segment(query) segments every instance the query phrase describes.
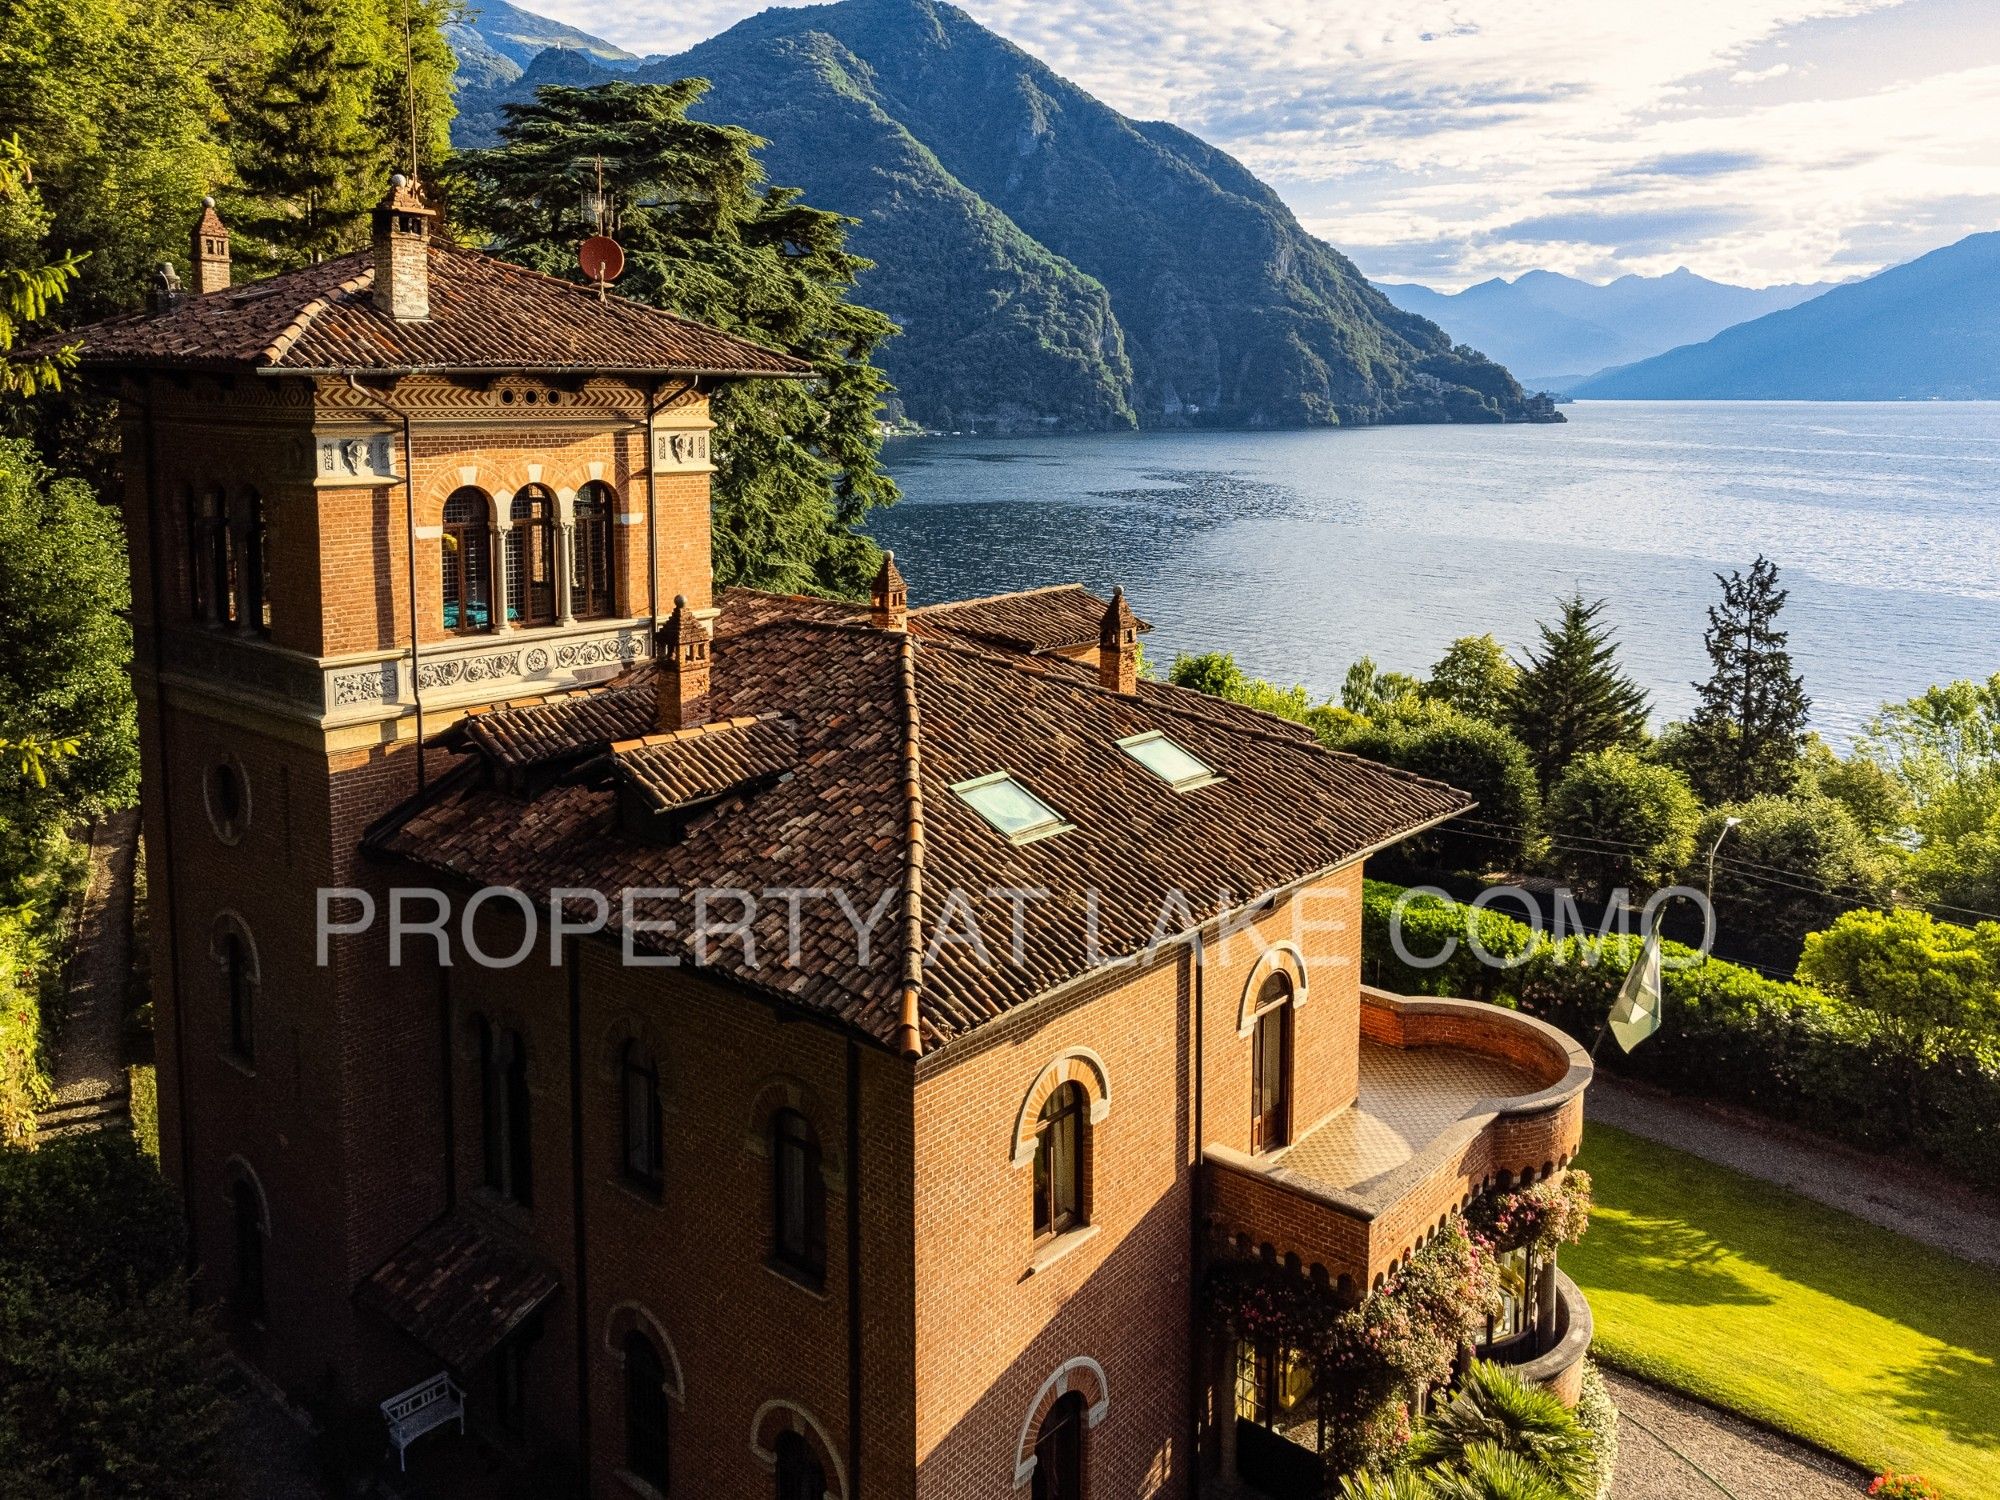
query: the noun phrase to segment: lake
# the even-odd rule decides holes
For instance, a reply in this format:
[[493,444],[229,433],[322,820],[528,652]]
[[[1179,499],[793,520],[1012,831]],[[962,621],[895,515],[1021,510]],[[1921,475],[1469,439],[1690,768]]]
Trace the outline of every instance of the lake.
[[1653,693],[1656,720],[1686,714],[1708,666],[1701,639],[1718,569],[1747,568],[1760,550],[1777,562],[1792,597],[1783,615],[1821,734],[1843,744],[1884,700],[1907,697],[1935,681],[2000,672],[2000,404],[1575,403],[1563,425],[893,440],[884,455],[906,498],[871,520],[871,533],[896,552],[917,603],[1077,580],[1103,593],[1121,582],[1135,610],[1154,625],[1146,651],[1162,669],[1176,652],[1229,651],[1252,673],[1335,696],[1348,662],[1366,652],[1382,667],[1421,674],[1456,636],[1489,632],[1518,653],[1571,589],[1606,598],[1627,669]]

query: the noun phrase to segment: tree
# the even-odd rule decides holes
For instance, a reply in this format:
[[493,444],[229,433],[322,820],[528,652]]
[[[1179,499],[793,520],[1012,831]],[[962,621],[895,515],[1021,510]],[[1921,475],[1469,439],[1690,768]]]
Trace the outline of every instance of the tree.
[[1983,682],[1960,680],[1934,686],[1904,702],[1886,705],[1868,724],[1857,743],[1858,752],[1882,765],[1902,783],[1919,807],[1952,784],[1958,784],[2000,766],[2000,672]]
[[2000,914],[2000,770],[1991,770],[1948,784],[1929,799],[1916,816],[1915,825],[1920,840],[1908,856],[1906,870],[1922,898],[1983,915]]
[[1609,629],[1596,623],[1607,601],[1586,602],[1580,592],[1561,602],[1558,625],[1539,624],[1540,651],[1530,653],[1507,705],[1509,725],[1528,748],[1545,795],[1572,759],[1581,754],[1617,747],[1635,748],[1642,740],[1648,709],[1647,695],[1617,666],[1615,641]]
[[1263,679],[1249,677],[1229,653],[1213,652],[1198,655],[1178,654],[1170,669],[1168,680],[1176,686],[1189,688],[1296,722],[1315,724],[1320,716],[1330,711],[1337,714],[1344,711],[1325,705],[1314,706],[1302,684],[1283,689]]
[[1682,774],[1669,767],[1643,761],[1627,750],[1613,748],[1581,755],[1572,761],[1550,794],[1544,818],[1551,844],[1549,862],[1564,877],[1603,900],[1622,887],[1640,895],[1672,882],[1694,852],[1694,834],[1701,808]]
[[1694,852],[1682,879],[1698,888],[1706,881],[1706,854],[1721,834],[1726,816],[1740,819],[1717,855],[1714,896],[1719,947],[1765,964],[1793,965],[1806,934],[1833,924],[1841,913],[1859,904],[1875,904],[1887,899],[1891,866],[1884,854],[1862,834],[1844,807],[1824,797],[1765,797],[1710,810],[1696,831]]
[[1423,686],[1415,679],[1403,673],[1379,671],[1371,656],[1364,655],[1349,667],[1344,677],[1341,693],[1341,706],[1353,714],[1366,715],[1377,713],[1406,698],[1414,697]]
[[883,314],[848,301],[856,276],[870,264],[844,249],[849,219],[799,203],[795,189],[767,186],[755,153],[764,143],[744,130],[686,118],[708,84],[696,78],[658,86],[617,82],[595,88],[543,87],[533,103],[509,105],[500,147],[464,155],[457,202],[498,253],[550,274],[579,278],[574,247],[597,226],[580,205],[595,185],[599,158],[627,260],[620,293],[790,351],[815,365],[816,381],[746,382],[728,386],[713,399],[718,461],[713,514],[716,582],[858,596],[879,566],[879,550],[858,530],[869,509],[894,501],[896,487],[879,466],[878,408],[889,386],[871,356],[895,328]]
[[0,441],[0,615],[0,738],[60,752],[40,757],[39,774],[0,777],[0,902],[20,898],[19,882],[33,870],[66,821],[128,803],[135,791],[137,770],[135,711],[126,666],[130,658],[129,591],[123,541],[117,518],[78,481],[54,479],[25,441]]
[[1864,833],[1878,839],[1888,839],[1910,826],[1915,809],[1907,789],[1895,775],[1875,761],[1856,753],[1842,759],[1815,736],[1808,735],[1801,766],[1801,787],[1829,798],[1844,806]]
[[41,248],[50,218],[35,187],[31,167],[17,135],[0,140],[0,396],[31,396],[45,389],[60,389],[62,373],[74,364],[73,348],[27,358],[12,354],[26,327],[47,317],[79,273],[83,256],[73,250],[55,261],[46,261]]
[[1787,634],[1775,625],[1789,592],[1777,586],[1777,566],[1760,554],[1747,577],[1739,571],[1715,575],[1722,589],[1722,601],[1709,609],[1705,645],[1713,670],[1707,682],[1695,684],[1700,699],[1681,742],[1682,767],[1705,801],[1731,801],[1789,792],[1796,781],[1810,704],[1786,647]]
[[1519,870],[1526,865],[1541,817],[1541,799],[1527,749],[1503,727],[1435,703],[1407,700],[1376,720],[1356,720],[1320,731],[1327,745],[1456,787],[1470,794],[1479,805],[1467,816],[1453,820],[1400,846],[1402,852],[1419,865],[1453,871]]
[[1499,723],[1506,719],[1508,705],[1519,678],[1519,669],[1491,634],[1457,638],[1433,667],[1424,689],[1427,696],[1469,715]]
[[1921,1063],[1952,1038],[1992,1037],[2000,1028],[2000,921],[1969,928],[1937,920],[1925,912],[1857,910],[1844,913],[1829,929],[1807,936],[1797,972],[1800,979],[1871,1013],[1882,1035],[1906,1057]]
[[349,248],[360,239],[359,227],[382,191],[378,140],[368,126],[369,71],[341,17],[345,7],[336,0],[279,0],[284,38],[261,83],[235,120],[231,139],[243,192],[229,204],[231,225],[251,260],[279,270],[322,261]]

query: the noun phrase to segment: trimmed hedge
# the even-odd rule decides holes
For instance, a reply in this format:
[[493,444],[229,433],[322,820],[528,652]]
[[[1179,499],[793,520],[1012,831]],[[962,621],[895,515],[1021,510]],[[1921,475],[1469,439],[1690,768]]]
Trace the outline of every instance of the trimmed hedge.
[[[1871,1151],[1919,1154],[1986,1188],[2000,1189],[2000,1065],[1992,1053],[1952,1052],[1918,1065],[1879,1038],[1867,1014],[1806,986],[1772,980],[1743,967],[1718,960],[1664,973],[1665,1011],[1661,1030],[1628,1055],[1612,1044],[1598,1050],[1598,1065],[1669,1089],[1737,1104]],[[1595,1039],[1640,944],[1638,939],[1538,938],[1526,924],[1499,913],[1418,895],[1404,911],[1403,950],[1417,959],[1440,953],[1456,938],[1458,950],[1436,968],[1407,965],[1391,945],[1391,914],[1403,888],[1371,880],[1364,887],[1363,977],[1396,991],[1482,1000],[1514,1007],[1554,1023],[1588,1046]],[[1469,945],[1474,937],[1495,957],[1513,964],[1504,968],[1483,963]],[[1693,950],[1669,941],[1662,948],[1668,960],[1693,957]]]

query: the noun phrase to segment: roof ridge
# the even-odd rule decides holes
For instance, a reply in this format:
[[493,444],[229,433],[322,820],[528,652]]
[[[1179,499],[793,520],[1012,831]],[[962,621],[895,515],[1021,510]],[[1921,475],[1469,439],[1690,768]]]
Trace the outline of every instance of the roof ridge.
[[902,751],[904,794],[908,817],[904,879],[905,924],[902,1005],[897,1030],[898,1047],[907,1056],[921,1055],[920,996],[922,977],[922,875],[925,859],[925,834],[919,751],[921,719],[917,693],[915,640],[903,632],[899,662],[904,716]]
[[[781,358],[809,368],[810,362],[749,335],[715,326],[605,289],[600,300],[616,301],[650,315],[663,318],[680,325],[731,338]],[[430,248],[441,252],[475,257],[512,273],[549,283],[573,293],[589,294],[592,288],[584,284],[546,273],[474,247],[455,243],[449,244],[433,240]]]
[[957,600],[944,601],[916,607],[910,612],[915,614],[940,612],[1003,600],[1023,598],[1046,593],[1074,590],[1087,594],[1094,599],[1099,598],[1081,582],[1072,581]]
[[785,717],[780,710],[772,710],[759,713],[741,714],[724,719],[716,719],[670,731],[664,731],[610,743],[610,753],[621,755],[637,748],[649,748],[748,727],[759,723]]
[[372,263],[357,275],[337,285],[331,292],[315,298],[304,305],[285,328],[259,353],[265,364],[275,364],[308,330],[315,319],[331,305],[334,298],[371,286],[375,277]]
[[[1180,718],[1199,721],[1211,728],[1255,737],[1278,745],[1305,750],[1326,758],[1358,763],[1387,773],[1400,780],[1457,792],[1461,790],[1443,782],[1325,745],[1314,733],[1309,740],[1246,724],[1227,723],[1175,702],[1156,698],[1146,705]],[[1134,701],[1134,697],[1086,679],[1055,673],[1031,663],[1041,660],[987,649],[979,641],[945,637],[925,637],[925,644],[986,660],[1033,677],[1090,695]],[[1211,696],[1181,685],[1150,679],[1156,686],[1205,699]],[[1242,705],[1235,705],[1251,713],[1265,713]]]

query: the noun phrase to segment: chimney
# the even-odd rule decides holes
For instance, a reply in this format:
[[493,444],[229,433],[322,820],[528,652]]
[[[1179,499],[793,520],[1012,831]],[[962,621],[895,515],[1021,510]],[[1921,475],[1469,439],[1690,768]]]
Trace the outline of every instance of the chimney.
[[711,639],[708,626],[691,612],[684,596],[676,596],[672,613],[661,628],[656,651],[656,715],[658,730],[668,732],[695,727],[707,722],[709,709]]
[[373,211],[373,300],[378,309],[397,321],[423,320],[429,316],[427,246],[434,213],[424,205],[419,189],[402,173],[391,176],[389,191]]
[[1099,685],[1121,694],[1131,695],[1136,692],[1138,653],[1138,624],[1126,603],[1122,587],[1117,587],[1100,624],[1098,660]]
[[878,630],[906,631],[908,618],[907,588],[894,563],[893,551],[885,552],[883,564],[872,586],[871,595],[871,624]]
[[201,296],[228,289],[231,284],[230,234],[217,213],[214,197],[204,197],[201,215],[191,233],[190,260],[194,295]]

